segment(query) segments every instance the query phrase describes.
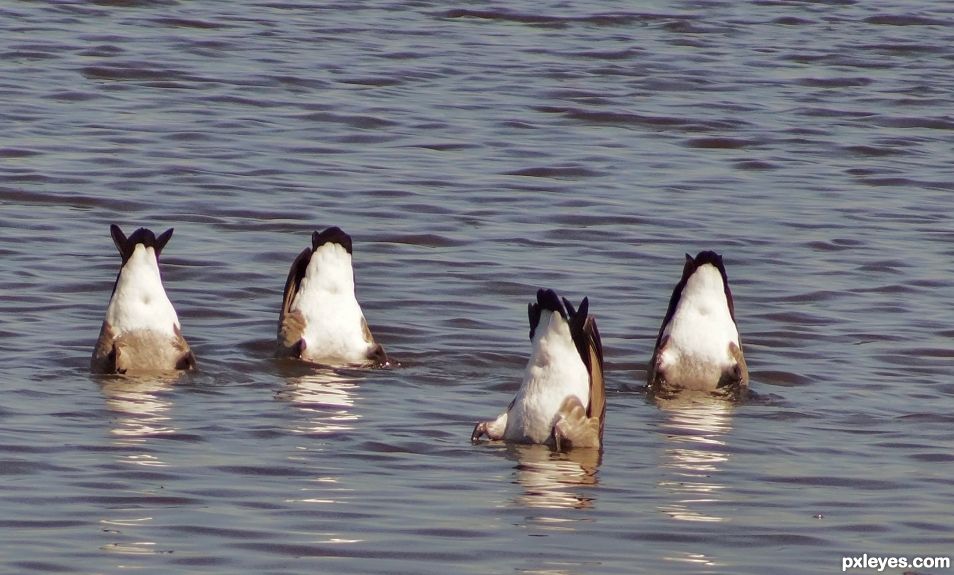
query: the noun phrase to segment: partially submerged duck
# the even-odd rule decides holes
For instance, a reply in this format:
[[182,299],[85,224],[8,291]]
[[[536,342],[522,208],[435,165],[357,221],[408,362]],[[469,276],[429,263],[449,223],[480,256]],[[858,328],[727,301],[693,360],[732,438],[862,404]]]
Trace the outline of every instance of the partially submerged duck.
[[694,258],[687,254],[682,277],[674,289],[665,318],[660,328],[648,373],[648,383],[651,392],[672,391],[683,389],[706,391],[735,391],[748,385],[748,374],[734,312],[733,300],[722,257],[713,251],[702,251]]
[[355,295],[354,271],[352,265],[352,241],[350,236],[337,227],[332,227],[320,232],[315,231],[312,236],[312,245],[301,252],[292,264],[286,281],[278,328],[277,355],[333,367],[346,366],[374,366],[387,364],[388,359],[382,346],[375,342]]
[[113,289],[99,337],[91,359],[91,372],[107,374],[132,374],[196,369],[195,357],[181,332],[181,327],[175,309],[165,293],[159,272],[158,261],[160,253],[172,236],[173,228],[156,237],[151,230],[140,228],[127,237],[116,224],[109,227],[114,243],[122,258],[122,264]]
[[530,337],[533,348],[521,386],[507,410],[494,420],[479,422],[472,432],[472,442],[486,436],[492,440],[505,440],[511,442],[549,444],[559,450],[575,447],[601,447],[605,410],[605,393],[603,377],[603,358],[601,342],[595,319],[588,315],[588,299],[584,298],[576,311],[566,298],[561,300],[552,289],[537,291],[537,302],[529,304]]

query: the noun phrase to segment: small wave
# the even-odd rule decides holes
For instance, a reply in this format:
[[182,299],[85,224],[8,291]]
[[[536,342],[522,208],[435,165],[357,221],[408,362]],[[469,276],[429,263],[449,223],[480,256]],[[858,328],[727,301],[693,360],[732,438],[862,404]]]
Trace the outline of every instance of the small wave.
[[595,177],[606,174],[580,166],[559,167],[555,166],[553,167],[540,167],[526,168],[503,173],[506,175],[543,178],[568,178],[573,179],[578,178]]
[[936,26],[949,27],[953,24],[951,20],[944,20],[914,15],[893,14],[889,15],[878,15],[865,18],[864,22],[869,24],[895,26]]

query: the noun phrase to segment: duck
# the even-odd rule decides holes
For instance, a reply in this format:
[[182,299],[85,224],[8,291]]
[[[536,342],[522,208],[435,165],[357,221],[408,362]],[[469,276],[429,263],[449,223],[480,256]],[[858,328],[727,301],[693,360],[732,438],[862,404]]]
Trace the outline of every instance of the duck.
[[495,419],[476,423],[470,439],[476,443],[483,437],[515,443],[546,444],[559,451],[575,448],[601,448],[606,407],[603,371],[604,367],[602,345],[595,318],[588,314],[589,302],[585,296],[576,310],[566,298],[561,299],[554,290],[541,288],[537,291],[536,300],[528,305],[532,350],[521,385],[509,407]]
[[648,371],[648,388],[654,393],[688,390],[715,392],[731,392],[747,387],[749,378],[736,319],[733,299],[722,256],[713,251],[701,251],[694,258],[687,253],[681,279],[674,288],[665,317],[659,330]]
[[99,336],[92,355],[90,367],[93,373],[106,374],[136,374],[160,372],[187,371],[196,369],[196,358],[183,335],[177,314],[164,289],[158,264],[160,254],[174,233],[171,228],[157,236],[148,228],[139,228],[127,237],[118,225],[112,224],[110,228],[111,237],[122,259],[121,266],[113,288]]
[[352,367],[383,366],[388,364],[388,358],[382,345],[375,342],[355,293],[355,276],[353,268],[353,239],[339,227],[335,226],[312,234],[311,246],[304,249],[293,261],[285,284],[283,302],[279,317],[276,353],[278,357],[298,359],[310,363],[330,367]]

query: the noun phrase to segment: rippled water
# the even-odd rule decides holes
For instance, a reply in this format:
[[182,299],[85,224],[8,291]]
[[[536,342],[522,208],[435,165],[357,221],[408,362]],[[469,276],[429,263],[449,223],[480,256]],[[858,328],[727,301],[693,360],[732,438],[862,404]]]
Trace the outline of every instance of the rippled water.
[[[0,8],[0,476],[0,570],[12,573],[319,573],[836,573],[844,555],[953,555],[954,372],[953,317],[954,10],[944,2],[564,2],[450,5],[430,2],[302,3],[132,1],[4,3]],[[512,397],[528,353],[526,305],[540,285],[556,288],[575,301],[588,294],[603,335],[609,391],[604,452],[555,455],[543,448],[469,444],[472,422],[498,414]],[[714,248],[726,258],[755,395],[739,405],[696,397],[655,404],[642,393],[646,362],[684,254]],[[374,333],[401,368],[327,373],[270,359],[285,273],[313,229],[337,224],[353,235],[360,298]],[[108,234],[108,224],[177,230],[163,254],[163,276],[202,371],[179,380],[92,378],[86,369],[119,262]]]

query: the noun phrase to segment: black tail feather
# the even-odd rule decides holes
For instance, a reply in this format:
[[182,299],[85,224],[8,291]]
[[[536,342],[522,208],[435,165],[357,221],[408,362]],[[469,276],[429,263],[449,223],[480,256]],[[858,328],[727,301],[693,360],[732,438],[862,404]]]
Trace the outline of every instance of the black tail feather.
[[322,245],[329,243],[341,245],[350,255],[352,252],[352,241],[351,237],[337,226],[333,226],[326,229],[321,232],[315,231],[312,237],[312,246],[313,250],[317,250]]
[[111,236],[117,249],[121,255],[123,266],[128,260],[134,251],[137,244],[142,244],[146,247],[152,247],[156,253],[157,259],[162,250],[173,234],[173,228],[168,229],[157,238],[153,232],[146,228],[139,228],[127,237],[118,225],[112,224],[110,227]]

